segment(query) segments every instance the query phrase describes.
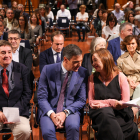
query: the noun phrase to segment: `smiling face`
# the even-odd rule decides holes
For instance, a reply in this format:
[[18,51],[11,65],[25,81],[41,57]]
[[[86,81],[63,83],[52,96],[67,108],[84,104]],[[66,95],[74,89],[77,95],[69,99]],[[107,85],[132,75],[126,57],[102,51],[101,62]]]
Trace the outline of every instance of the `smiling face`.
[[92,61],[93,61],[92,65],[96,70],[97,72],[101,72],[103,69],[103,64],[100,58],[97,53],[94,53],[92,56]]
[[35,14],[33,14],[31,18],[32,23],[37,23],[37,18]]
[[77,55],[75,56],[71,56],[73,57],[69,60],[65,57],[64,56],[64,61],[67,66],[67,70],[69,71],[73,71],[77,72],[82,63],[83,58],[82,55]]
[[112,28],[115,26],[115,20],[114,19],[111,21],[109,21],[109,27]]
[[134,39],[133,38],[127,46],[126,44],[126,47],[128,51],[130,54],[134,54],[138,45],[137,44],[136,40]]
[[19,17],[19,24],[20,26],[24,26],[25,24],[25,22],[24,17],[20,16],[22,17]]
[[0,65],[4,68],[5,68],[11,63],[12,59],[12,50],[11,46],[5,45],[7,46],[1,46],[0,49]]

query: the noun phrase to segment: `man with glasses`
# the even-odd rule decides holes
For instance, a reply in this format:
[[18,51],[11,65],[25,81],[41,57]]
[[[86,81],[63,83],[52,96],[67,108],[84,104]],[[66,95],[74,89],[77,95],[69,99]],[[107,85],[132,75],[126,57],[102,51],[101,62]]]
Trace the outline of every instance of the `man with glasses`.
[[7,32],[4,32],[4,21],[3,23],[0,19],[0,40],[8,40],[8,36]]
[[40,53],[40,57],[39,62],[40,60],[39,64],[40,68],[40,74],[42,70],[45,65],[56,63],[61,62],[63,60],[62,53],[63,48],[64,44],[64,37],[63,33],[59,31],[56,31],[52,33],[51,38],[51,44],[52,46],[48,49]]
[[[3,127],[3,124],[5,124],[5,122],[12,131],[14,138],[14,140],[29,140],[30,136],[30,131],[31,133],[29,122],[29,106],[30,100],[32,96],[27,79],[28,79],[29,69],[25,66],[23,64],[12,61],[12,48],[11,44],[7,41],[3,40],[0,40],[0,131]],[[2,107],[10,107],[15,108],[13,107],[19,108],[19,110],[20,122],[9,122],[3,112]]]
[[18,22],[15,18],[14,20],[14,15],[13,10],[9,8],[8,10],[7,8],[6,15],[7,18],[4,19],[4,26],[8,28],[10,30],[13,28],[18,26]]

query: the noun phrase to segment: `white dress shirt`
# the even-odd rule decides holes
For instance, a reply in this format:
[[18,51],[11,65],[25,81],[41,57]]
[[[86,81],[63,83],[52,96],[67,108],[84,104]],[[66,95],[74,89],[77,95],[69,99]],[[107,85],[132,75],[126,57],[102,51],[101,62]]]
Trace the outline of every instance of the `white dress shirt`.
[[114,13],[114,14],[117,19],[118,20],[124,16],[124,12],[121,10],[118,12],[117,13],[115,9],[114,11],[111,12]]
[[54,16],[52,11],[50,11],[48,15],[47,16],[47,17],[52,19],[52,22],[54,20]]
[[[53,49],[52,47],[53,57],[54,59],[54,63],[56,63],[57,58],[57,54],[56,56],[57,52],[53,50]],[[61,61],[61,52],[58,54],[60,59]]]
[[16,50],[14,54],[12,51],[12,58],[15,62],[19,62],[19,53],[20,45],[17,50]]
[[66,17],[70,20],[71,19],[71,15],[69,10],[65,9],[64,11],[60,10],[58,10],[56,18],[58,20],[59,17]]

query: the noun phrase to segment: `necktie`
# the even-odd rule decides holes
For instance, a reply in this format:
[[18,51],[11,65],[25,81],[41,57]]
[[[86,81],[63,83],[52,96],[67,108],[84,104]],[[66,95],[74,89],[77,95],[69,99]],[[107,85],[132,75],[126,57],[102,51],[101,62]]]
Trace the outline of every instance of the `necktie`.
[[56,63],[62,62],[61,61],[59,55],[59,53],[56,53],[57,57],[56,59]]
[[57,107],[56,113],[61,112],[63,108],[64,97],[65,93],[66,85],[67,85],[69,72],[67,72],[62,86],[59,98],[58,102]]
[[7,95],[8,98],[9,96],[9,90],[8,77],[6,73],[6,69],[4,67],[3,72],[2,76],[3,74],[2,81],[2,86],[6,95]]

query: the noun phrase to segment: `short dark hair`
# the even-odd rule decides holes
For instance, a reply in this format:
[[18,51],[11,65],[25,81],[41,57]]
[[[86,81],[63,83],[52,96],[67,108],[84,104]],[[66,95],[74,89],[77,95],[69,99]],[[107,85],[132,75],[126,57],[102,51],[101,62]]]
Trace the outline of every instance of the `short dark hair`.
[[108,13],[107,10],[102,10],[102,14],[107,13]]
[[140,44],[138,36],[134,35],[128,35],[128,37],[127,35],[121,43],[121,47],[120,45],[121,50],[126,51],[128,51],[126,46],[133,40],[131,39],[135,39],[137,44],[137,46],[136,50],[140,50]]
[[9,35],[10,34],[18,34],[19,38],[21,38],[21,36],[18,30],[13,29],[13,30],[8,31],[8,37]]
[[114,15],[110,15],[107,19],[106,23],[106,27],[108,25],[109,27],[109,21],[113,21],[114,20],[115,21],[115,25],[114,26],[118,25],[117,24],[117,20],[115,16]]
[[54,39],[53,40],[54,36],[58,36],[62,35],[64,38],[64,34],[60,31],[56,31],[52,33],[51,36],[51,40],[53,43]]
[[4,16],[0,14],[0,16],[2,19],[3,21],[4,17]]
[[102,13],[102,9],[99,9],[97,12],[97,18],[99,18],[99,15],[98,15],[101,10]]
[[82,51],[77,45],[73,44],[71,44],[67,45],[65,48],[64,46],[63,53],[63,57],[66,57],[69,61],[73,56],[82,55]]
[[12,48],[11,42],[10,44],[8,41],[4,40],[0,40],[0,47],[3,46],[10,46]]

